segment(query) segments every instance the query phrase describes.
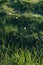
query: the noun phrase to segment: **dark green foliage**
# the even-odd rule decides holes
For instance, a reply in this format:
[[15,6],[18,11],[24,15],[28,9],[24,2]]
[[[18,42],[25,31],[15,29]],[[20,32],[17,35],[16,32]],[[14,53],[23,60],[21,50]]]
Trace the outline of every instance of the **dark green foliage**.
[[35,65],[43,65],[43,1],[41,0],[42,1],[37,0],[38,2],[35,1],[35,2],[31,0],[27,1],[29,0],[23,0],[25,1],[21,0],[0,0],[0,65],[32,65],[30,64]]
[[[2,40],[2,37],[4,40],[5,41],[5,46],[7,44],[7,47],[9,43],[11,47],[13,45],[15,46],[17,45],[18,47],[22,47],[23,46],[23,47],[26,47],[27,46],[31,48],[32,46],[36,46],[38,42],[38,43],[41,44],[40,42],[42,42],[40,41],[40,37],[39,34],[41,34],[40,32],[42,32],[43,33],[43,16],[42,15],[43,15],[43,5],[42,5],[43,1],[40,1],[36,3],[32,3],[32,2],[23,2],[23,1],[17,1],[17,2],[14,2],[14,1],[0,1],[0,2],[4,2],[1,4],[1,6],[0,6],[0,41],[3,44],[4,42],[1,41]],[[8,6],[8,8],[11,7],[14,9],[15,12],[15,15],[14,12],[13,13],[11,13],[12,15],[9,15],[10,12],[10,8],[9,11],[8,10],[4,10],[4,7],[2,5],[4,5],[4,3],[6,2],[5,6]],[[13,28],[11,29],[12,25],[14,26],[17,27],[18,31],[15,30],[15,31],[14,30],[12,30]],[[8,11],[8,15],[6,11]],[[7,29],[6,29],[6,26],[7,26]],[[32,11],[33,13],[31,13]],[[41,14],[40,16],[39,14]],[[9,31],[9,32],[6,32]],[[25,14],[25,13],[27,13]],[[8,26],[10,26],[8,27]],[[17,31],[15,32],[15,31]],[[43,34],[42,35],[43,36]],[[5,7],[6,8],[6,7]],[[29,12],[30,12],[30,13]],[[36,13],[37,13],[37,14]],[[14,15],[13,15],[14,14]],[[11,30],[10,30],[11,29]]]

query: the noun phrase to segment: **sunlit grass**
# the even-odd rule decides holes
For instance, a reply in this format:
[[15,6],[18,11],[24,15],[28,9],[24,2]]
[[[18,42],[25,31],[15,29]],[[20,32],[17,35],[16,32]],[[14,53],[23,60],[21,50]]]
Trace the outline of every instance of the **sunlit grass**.
[[39,15],[41,14],[35,14],[31,12],[27,13],[22,14],[28,17],[34,17],[38,18],[39,17],[43,19],[43,16]]
[[18,30],[17,26],[5,26],[5,31],[8,33],[12,31],[14,32],[18,32]]
[[[15,48],[15,53],[13,50],[12,52],[14,53],[10,53],[11,55],[11,57],[8,55],[11,49],[6,50],[5,54],[3,54],[1,50],[1,53],[0,51],[2,58],[0,65],[16,65],[14,64],[19,65],[32,65],[30,64],[35,65],[37,65],[35,64],[40,65],[40,62],[41,64],[42,65],[43,65],[43,61],[43,58],[41,58],[42,54],[41,52],[39,57],[37,57],[38,55],[37,56],[37,52],[34,48],[33,54],[34,53],[33,55],[32,52],[31,52],[27,49],[24,50],[23,48],[21,49],[20,47],[19,49]],[[39,61],[41,60],[42,60],[42,61]],[[40,52],[40,51],[39,50],[39,52]]]
[[22,0],[23,2],[27,2],[36,3],[40,1],[41,0]]

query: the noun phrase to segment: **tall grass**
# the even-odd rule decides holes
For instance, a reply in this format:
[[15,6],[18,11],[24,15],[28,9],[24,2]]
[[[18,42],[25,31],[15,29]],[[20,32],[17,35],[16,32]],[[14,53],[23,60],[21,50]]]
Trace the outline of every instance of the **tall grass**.
[[16,47],[13,51],[10,47],[9,45],[8,48],[2,47],[2,49],[0,51],[0,65],[43,65],[43,60],[42,56],[43,56],[42,52],[40,51],[37,52],[35,48],[34,47],[33,51],[29,51],[29,49],[24,48],[26,49],[21,48],[17,49]]

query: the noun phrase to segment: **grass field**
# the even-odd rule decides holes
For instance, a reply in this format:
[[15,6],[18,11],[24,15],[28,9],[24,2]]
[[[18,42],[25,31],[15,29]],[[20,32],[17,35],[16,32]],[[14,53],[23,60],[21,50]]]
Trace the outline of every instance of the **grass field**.
[[43,0],[0,0],[0,65],[43,65]]

